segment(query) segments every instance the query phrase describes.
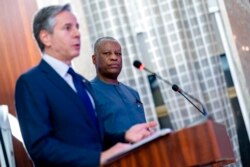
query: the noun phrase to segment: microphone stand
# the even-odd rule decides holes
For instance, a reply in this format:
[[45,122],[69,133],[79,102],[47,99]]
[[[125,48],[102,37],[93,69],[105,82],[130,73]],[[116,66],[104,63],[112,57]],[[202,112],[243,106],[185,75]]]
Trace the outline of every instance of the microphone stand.
[[[187,93],[183,91],[175,84],[173,84],[167,80],[158,75],[154,72],[153,72],[150,70],[144,67],[143,68],[144,70],[156,76],[156,77],[172,87],[173,90],[177,92],[178,92],[194,106],[202,115],[207,116],[207,113],[202,103],[197,99]],[[189,97],[201,105],[202,109],[201,111],[199,108],[187,97]]]
[[[172,87],[173,90],[180,93],[182,95],[197,109],[198,109],[198,110],[202,115],[206,116],[207,114],[207,113],[204,106],[203,105],[200,101],[191,95],[187,93],[182,90],[176,85],[174,84]],[[187,95],[189,97],[201,105],[202,109],[201,111],[188,97],[187,99]]]
[[148,72],[156,76],[156,78],[157,78],[163,81],[167,84],[171,86],[174,85],[172,83],[166,80],[160,76],[155,73],[144,67],[143,69]]

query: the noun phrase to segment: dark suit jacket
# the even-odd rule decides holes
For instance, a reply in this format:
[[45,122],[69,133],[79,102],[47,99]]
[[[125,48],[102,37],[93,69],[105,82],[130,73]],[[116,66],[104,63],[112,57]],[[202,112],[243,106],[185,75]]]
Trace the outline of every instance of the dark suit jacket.
[[[101,127],[97,128],[88,116],[85,108],[77,95],[69,85],[58,75],[54,69],[43,60],[42,60],[39,65],[22,75],[21,75],[16,84],[15,101],[17,114],[21,129],[22,134],[26,148],[36,166],[68,166],[72,167],[77,166],[99,166],[100,155],[104,138],[112,140],[114,142],[123,141],[124,137],[124,134],[103,134],[103,128]],[[85,82],[89,92],[91,92],[91,88],[89,83],[86,79]]]

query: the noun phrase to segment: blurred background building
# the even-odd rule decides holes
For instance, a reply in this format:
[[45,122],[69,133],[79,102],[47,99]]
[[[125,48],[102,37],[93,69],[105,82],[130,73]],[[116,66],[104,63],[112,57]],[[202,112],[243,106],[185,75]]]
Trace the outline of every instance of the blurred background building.
[[[95,69],[91,62],[92,46],[96,39],[103,36],[111,36],[120,41],[123,49],[123,69],[119,80],[136,89],[140,94],[146,113],[147,120],[155,120],[159,122],[159,128],[169,127],[178,130],[204,120],[204,116],[181,95],[173,91],[170,85],[145,71],[140,71],[133,67],[134,60],[139,60],[149,69],[171,83],[176,84],[186,92],[197,98],[205,107],[209,116],[216,121],[225,125],[233,146],[236,159],[236,163],[229,166],[250,166],[250,146],[249,142],[250,130],[250,77],[249,73],[250,51],[249,41],[250,31],[250,25],[248,21],[250,16],[250,2],[246,0],[138,0],[55,0],[36,0],[37,7],[41,8],[48,5],[70,3],[78,18],[80,25],[82,48],[80,57],[74,60],[74,65],[78,72],[90,80],[95,76]],[[17,0],[20,12],[29,13],[22,6],[21,0]],[[13,105],[9,105],[10,112],[14,113]],[[1,96],[0,103],[7,103]],[[2,3],[2,8],[8,8]],[[24,34],[29,34],[26,28]],[[0,17],[3,23],[5,18]],[[26,24],[32,22],[25,20]],[[17,20],[15,24],[19,25]],[[19,49],[10,49],[14,51]]]
[[[196,0],[98,0],[83,0],[80,2],[72,1],[58,1],[58,3],[71,3],[79,18],[82,32],[82,55],[73,63],[79,72],[91,80],[95,75],[94,67],[91,62],[92,46],[96,39],[103,36],[111,36],[117,39],[121,43],[123,50],[123,69],[119,79],[123,82],[139,91],[146,113],[147,120],[155,120],[159,121],[160,128],[171,127],[176,130],[192,125],[203,118],[203,115],[182,96],[172,90],[171,86],[153,76],[146,72],[142,72],[133,67],[134,60],[139,60],[148,68],[170,82],[177,85],[181,88],[201,101],[205,107],[209,116],[217,122],[223,123],[226,127],[233,146],[237,162],[234,166],[241,166],[241,160],[244,166],[249,166],[248,157],[250,157],[249,130],[249,100],[246,95],[247,86],[241,70],[240,60],[231,43],[236,41],[237,34],[233,34],[229,23],[225,4],[232,7],[232,2],[218,0],[208,0],[204,1]],[[242,0],[235,2],[244,6],[245,11],[249,13],[250,7],[249,1]],[[48,4],[43,0],[37,1],[40,7]],[[248,52],[250,48],[245,44],[244,49]]]

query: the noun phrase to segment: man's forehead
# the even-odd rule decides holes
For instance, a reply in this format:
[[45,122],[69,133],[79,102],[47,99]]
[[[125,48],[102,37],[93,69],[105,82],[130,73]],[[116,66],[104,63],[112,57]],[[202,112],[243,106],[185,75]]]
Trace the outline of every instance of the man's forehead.
[[70,23],[76,23],[78,24],[77,18],[76,17],[72,12],[68,11],[64,11],[59,13],[55,16],[55,21],[58,22],[65,24]]
[[101,41],[100,40],[99,46],[107,45],[112,44],[116,44],[120,46],[120,43],[116,40],[109,39],[105,39]]

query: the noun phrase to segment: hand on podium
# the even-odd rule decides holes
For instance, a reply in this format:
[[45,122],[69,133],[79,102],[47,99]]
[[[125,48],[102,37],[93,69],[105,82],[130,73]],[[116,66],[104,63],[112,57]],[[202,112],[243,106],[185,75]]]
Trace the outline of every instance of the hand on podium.
[[135,143],[140,141],[145,138],[153,134],[154,132],[153,127],[154,129],[157,125],[158,124],[154,121],[150,121],[152,122],[137,124],[133,126],[126,132],[125,137],[126,140],[131,143]]
[[131,144],[122,143],[118,143],[114,145],[114,146],[107,150],[101,153],[101,162],[100,162],[102,166],[109,158],[110,158],[124,150],[128,149],[131,145]]
[[[155,128],[157,124],[156,122],[152,121],[152,122],[137,124],[131,127],[125,134],[125,138],[128,142],[133,143],[139,142],[140,141],[144,139],[154,133],[155,132],[151,129],[154,128]],[[116,155],[124,151],[129,149],[131,146],[131,144],[123,143],[118,143],[109,149],[101,153],[101,165],[105,164],[106,161],[115,155]]]

